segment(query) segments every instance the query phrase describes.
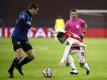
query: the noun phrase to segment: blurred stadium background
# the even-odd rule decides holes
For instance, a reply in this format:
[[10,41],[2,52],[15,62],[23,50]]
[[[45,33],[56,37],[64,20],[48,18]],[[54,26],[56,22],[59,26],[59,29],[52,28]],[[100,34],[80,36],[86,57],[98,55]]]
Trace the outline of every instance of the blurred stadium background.
[[[87,32],[86,37],[91,37],[102,38],[106,38],[107,36],[107,8],[106,3],[107,1],[103,0],[100,1],[96,0],[87,1],[85,0],[80,1],[70,0],[52,0],[38,0],[39,8],[40,8],[39,11],[38,15],[33,19],[33,26],[37,27],[38,28],[53,28],[55,24],[55,18],[56,20],[57,16],[61,16],[66,21],[69,17],[69,11],[71,8],[75,8],[79,10],[79,16],[83,18],[87,23],[88,24],[88,28]],[[0,5],[0,37],[10,37],[11,33],[12,32],[11,27],[14,27],[16,20],[17,17],[19,12],[26,9],[29,3],[33,1],[31,0],[13,0],[1,0]],[[45,29],[46,36],[44,37],[47,37],[47,35],[50,37],[47,31]],[[1,27],[6,27],[10,29],[6,30],[8,29],[5,30]],[[32,33],[30,34],[31,38],[33,35],[33,38],[35,34],[31,35]],[[40,31],[39,30],[38,34],[39,35],[39,33],[44,33]],[[40,34],[41,38],[44,34]],[[38,36],[36,36],[36,37],[40,37]]]
[[[107,63],[106,65],[107,59],[107,53],[106,55],[107,49],[107,1],[105,0],[38,0],[39,8],[39,12],[37,16],[33,18],[33,26],[38,28],[37,31],[29,31],[28,37],[44,37],[42,38],[31,38],[30,41],[32,45],[37,56],[35,60],[26,66],[24,66],[25,77],[21,77],[17,71],[16,69],[15,71],[15,80],[36,80],[34,79],[41,80],[48,80],[42,76],[42,70],[46,67],[51,67],[53,71],[53,78],[49,79],[50,80],[107,80]],[[88,28],[86,34],[85,43],[87,46],[87,60],[91,67],[92,68],[91,73],[88,77],[84,75],[84,70],[82,70],[79,66],[77,58],[73,54],[75,62],[79,71],[79,75],[75,76],[71,76],[69,73],[71,67],[59,68],[56,66],[62,56],[63,51],[64,49],[64,45],[59,44],[59,42],[54,40],[55,39],[51,38],[52,36],[48,31],[48,29],[52,28],[53,30],[55,23],[55,19],[59,16],[63,17],[65,21],[69,18],[69,9],[74,8],[78,9],[79,15],[81,17],[87,22],[88,26]],[[0,64],[0,80],[9,80],[7,71],[13,58],[15,57],[15,55],[12,48],[11,39],[10,37],[15,25],[16,19],[18,15],[19,12],[26,9],[31,1],[33,0],[0,0]]]

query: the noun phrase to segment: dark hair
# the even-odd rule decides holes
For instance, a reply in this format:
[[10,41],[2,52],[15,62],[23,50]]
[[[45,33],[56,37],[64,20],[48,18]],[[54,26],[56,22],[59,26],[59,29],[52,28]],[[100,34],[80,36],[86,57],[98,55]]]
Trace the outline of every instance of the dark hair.
[[70,9],[69,12],[77,12],[77,10],[75,9]]
[[28,9],[32,9],[32,8],[36,9],[39,8],[38,4],[36,3],[31,3],[28,8]]
[[62,38],[64,35],[64,33],[62,32],[58,32],[57,34],[57,38]]

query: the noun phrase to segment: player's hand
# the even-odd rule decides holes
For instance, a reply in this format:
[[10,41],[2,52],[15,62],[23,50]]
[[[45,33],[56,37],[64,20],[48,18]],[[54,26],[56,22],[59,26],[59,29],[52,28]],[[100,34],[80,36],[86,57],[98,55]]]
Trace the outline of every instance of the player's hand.
[[48,29],[49,32],[53,34],[54,32],[54,30],[50,29]]
[[78,36],[82,39],[83,39],[84,35],[85,37],[84,33],[83,33]]
[[35,27],[31,27],[31,30],[36,30],[36,28]]

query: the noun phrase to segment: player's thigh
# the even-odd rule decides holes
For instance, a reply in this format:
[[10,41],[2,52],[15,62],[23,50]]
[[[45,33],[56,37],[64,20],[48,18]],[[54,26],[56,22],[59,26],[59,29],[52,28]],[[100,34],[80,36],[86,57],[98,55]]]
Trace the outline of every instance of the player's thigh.
[[29,57],[33,59],[34,57],[35,59],[35,55],[33,49],[29,50],[25,53],[29,56]]
[[20,58],[24,55],[23,54],[22,45],[20,41],[13,39],[12,40],[13,48],[16,53],[16,56]]
[[82,52],[79,50],[73,50],[73,53],[74,51],[77,56],[79,61],[79,63],[84,63],[86,58],[86,56],[84,55],[86,55],[84,51]]
[[22,48],[18,48],[17,50],[16,48],[16,56],[21,59],[23,56],[23,52]]
[[34,52],[32,47],[30,43],[26,41],[26,42],[23,43],[22,48],[29,57],[34,58]]
[[24,52],[26,52],[33,49],[31,45],[28,41],[24,41],[23,43],[22,41],[22,48]]

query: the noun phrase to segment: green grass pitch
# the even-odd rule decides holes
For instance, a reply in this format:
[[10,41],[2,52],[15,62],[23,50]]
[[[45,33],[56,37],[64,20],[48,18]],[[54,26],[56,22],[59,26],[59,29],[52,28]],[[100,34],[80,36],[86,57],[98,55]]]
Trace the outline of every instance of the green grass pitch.
[[[57,65],[59,62],[62,56],[64,49],[65,45],[60,44],[59,42],[53,39],[41,38],[31,38],[29,39],[34,49],[35,55],[36,56],[35,60],[26,65],[23,66],[24,76],[21,76],[15,68],[14,73],[15,78],[13,79],[9,79],[7,71],[11,63],[11,62],[15,56],[15,54],[12,48],[11,39],[9,38],[0,38],[0,80],[103,80],[107,80],[107,39],[85,39],[85,43],[87,46],[87,60],[86,58],[87,63],[89,63],[91,67],[91,72],[89,76],[86,76],[85,74],[85,70],[80,68],[79,66],[77,57],[74,55],[73,55],[75,62],[77,69],[78,67],[79,74],[77,75],[70,75],[69,73],[71,69],[72,68],[68,67],[58,68]],[[43,76],[42,72],[45,67],[50,67],[53,71],[53,77],[48,79]]]

